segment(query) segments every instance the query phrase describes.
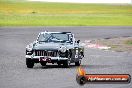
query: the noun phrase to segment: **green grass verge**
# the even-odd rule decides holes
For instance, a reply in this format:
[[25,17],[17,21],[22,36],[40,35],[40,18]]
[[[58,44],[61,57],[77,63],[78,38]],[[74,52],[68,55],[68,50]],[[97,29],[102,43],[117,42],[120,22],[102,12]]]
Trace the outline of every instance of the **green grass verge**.
[[23,1],[21,2],[13,0],[9,1],[10,0],[5,1],[3,0],[1,1],[0,2],[0,26],[123,26],[131,26],[132,24],[132,5],[119,5],[101,4],[79,4],[61,3],[55,3],[29,2]]
[[127,39],[126,44],[131,45],[132,45],[132,40],[128,40]]

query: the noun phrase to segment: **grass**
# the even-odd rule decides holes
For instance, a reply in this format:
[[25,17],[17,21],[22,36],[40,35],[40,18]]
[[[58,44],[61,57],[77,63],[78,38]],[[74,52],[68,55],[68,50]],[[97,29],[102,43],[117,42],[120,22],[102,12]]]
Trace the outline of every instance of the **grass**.
[[0,26],[123,26],[131,26],[132,24],[132,5],[121,5],[103,4],[88,4],[62,3],[58,3],[34,2],[20,1],[22,2],[15,0],[10,0],[4,1],[6,0],[1,0],[0,3]]
[[126,43],[128,45],[132,45],[132,40],[127,40]]

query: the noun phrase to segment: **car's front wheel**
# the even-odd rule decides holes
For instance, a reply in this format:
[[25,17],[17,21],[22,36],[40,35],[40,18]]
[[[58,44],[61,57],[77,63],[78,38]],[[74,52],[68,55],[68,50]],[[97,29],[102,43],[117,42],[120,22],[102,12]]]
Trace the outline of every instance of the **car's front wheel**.
[[26,62],[27,68],[33,68],[34,64],[34,63],[30,58],[26,58]]
[[80,66],[81,64],[81,60],[80,60],[76,62],[75,61],[75,66]]
[[70,60],[65,60],[63,64],[63,66],[67,68],[70,67]]

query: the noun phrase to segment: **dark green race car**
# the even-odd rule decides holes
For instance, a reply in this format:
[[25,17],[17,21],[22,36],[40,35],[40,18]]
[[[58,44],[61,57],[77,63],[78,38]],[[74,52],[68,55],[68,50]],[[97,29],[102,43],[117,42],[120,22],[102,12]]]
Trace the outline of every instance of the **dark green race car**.
[[81,61],[84,56],[84,47],[82,46],[80,46],[80,40],[76,41],[74,37],[74,36],[75,35],[70,32],[42,32],[40,33],[39,34],[37,40],[32,43],[28,45],[27,44],[26,51],[26,64],[28,68],[33,68],[34,64],[35,63],[39,63],[43,66],[46,66],[47,63],[52,63],[52,64],[56,63],[60,66],[62,63],[64,67],[69,67],[71,63],[75,63],[76,66],[79,66],[81,63]]

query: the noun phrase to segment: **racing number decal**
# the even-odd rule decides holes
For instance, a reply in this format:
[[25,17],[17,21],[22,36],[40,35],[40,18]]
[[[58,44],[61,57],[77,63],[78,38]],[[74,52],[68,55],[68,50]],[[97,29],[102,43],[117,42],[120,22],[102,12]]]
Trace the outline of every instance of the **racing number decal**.
[[75,58],[78,58],[78,55],[75,55]]
[[75,47],[75,58],[78,58],[78,52],[79,52],[77,47],[76,49]]

